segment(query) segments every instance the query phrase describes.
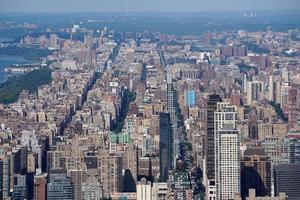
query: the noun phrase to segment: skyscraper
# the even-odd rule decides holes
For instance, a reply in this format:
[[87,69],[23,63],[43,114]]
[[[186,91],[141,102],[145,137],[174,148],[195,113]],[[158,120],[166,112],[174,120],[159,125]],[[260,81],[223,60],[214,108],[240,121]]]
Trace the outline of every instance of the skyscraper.
[[247,95],[247,103],[249,106],[252,102],[253,101],[257,101],[261,100],[262,96],[262,94],[261,94],[264,90],[264,83],[260,81],[251,81],[253,82],[248,82]]
[[100,170],[100,175],[103,188],[103,196],[105,197],[109,197],[109,195],[115,192],[122,192],[122,171],[123,161],[122,156],[113,154],[109,154],[108,152],[103,152],[98,158],[98,167]]
[[248,85],[247,74],[243,74],[242,87],[243,85],[243,93],[246,94],[247,94]]
[[216,94],[211,94],[213,95],[210,95],[207,101],[206,127],[206,131],[204,139],[204,149],[203,147],[204,153],[204,176],[204,182],[206,189],[206,193],[207,199],[214,199],[216,198],[215,183],[215,155],[214,151],[215,146],[214,139],[214,112],[216,111],[217,107],[217,103],[222,101],[220,96]]
[[283,192],[287,195],[289,200],[299,200],[300,198],[300,189],[299,191],[300,185],[300,165],[298,164],[280,164],[274,167],[274,181],[275,195],[279,195],[279,193]]
[[204,153],[206,161],[207,178],[210,180],[215,179],[215,166],[214,141],[214,112],[216,111],[217,107],[217,102],[221,102],[222,101],[220,96],[215,94],[214,95],[210,95],[207,102],[207,129],[205,137],[204,149]]
[[176,164],[176,160],[179,155],[179,144],[178,125],[178,119],[176,113],[176,107],[175,103],[176,99],[176,96],[174,92],[172,76],[170,69],[168,72],[167,70],[167,110],[170,114],[171,124],[172,129],[171,140],[171,146],[170,148],[171,152],[170,161],[171,159],[171,164],[170,168],[173,169],[175,169]]
[[269,81],[268,90],[269,94],[268,95],[268,100],[270,101],[274,101],[275,97],[274,90],[275,92],[274,87],[274,76],[272,73],[269,77]]
[[171,125],[170,114],[168,113],[160,113],[159,115],[159,119],[160,125],[159,123],[160,135],[160,142],[159,146],[160,152],[160,180],[163,181],[167,181],[168,177],[168,173],[172,164],[172,161],[170,157],[172,156],[171,151],[171,132],[172,134]]
[[236,106],[231,106],[227,103],[217,103],[217,110],[214,114],[214,122],[215,160],[215,169],[216,191],[216,199],[221,200],[227,200],[234,199],[235,195],[240,193],[240,165],[239,144],[239,140],[238,133],[236,127]]
[[298,109],[297,102],[297,95],[298,91],[297,88],[293,87],[290,87],[288,91],[288,124],[290,128],[294,128],[296,126],[297,122]]
[[46,200],[46,192],[47,178],[47,174],[43,174],[39,175],[35,175],[34,178],[34,200]]
[[294,134],[296,135],[290,134],[285,139],[284,145],[285,147],[284,149],[289,163],[294,164],[300,164],[300,134]]
[[81,200],[82,198],[82,192],[81,187],[82,189],[82,183],[86,181],[86,170],[69,170],[68,172],[72,185],[73,183],[74,189],[74,200]]
[[289,82],[289,72],[287,68],[288,67],[284,67],[281,71],[281,75],[284,82]]
[[5,156],[6,157],[1,158],[0,161],[0,199],[4,199],[9,197],[10,189],[10,175],[11,177],[10,170],[10,158]]
[[26,175],[16,174],[14,176],[14,183],[13,188],[12,199],[27,199],[28,197],[27,185],[26,180]]
[[123,176],[124,180],[124,185],[123,192],[134,192],[136,191],[136,187],[138,171],[138,151],[137,147],[133,146],[129,146],[125,151],[123,155],[123,170],[125,171]]

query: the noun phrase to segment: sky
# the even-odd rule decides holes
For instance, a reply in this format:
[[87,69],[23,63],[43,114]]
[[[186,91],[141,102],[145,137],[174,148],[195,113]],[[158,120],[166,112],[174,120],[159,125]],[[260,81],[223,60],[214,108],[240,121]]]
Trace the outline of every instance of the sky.
[[0,13],[3,12],[87,12],[91,11],[95,12],[112,11],[131,11],[135,12],[152,11],[185,12],[190,11],[217,11],[246,10],[287,10],[291,9],[296,10],[300,10],[300,0],[0,0]]

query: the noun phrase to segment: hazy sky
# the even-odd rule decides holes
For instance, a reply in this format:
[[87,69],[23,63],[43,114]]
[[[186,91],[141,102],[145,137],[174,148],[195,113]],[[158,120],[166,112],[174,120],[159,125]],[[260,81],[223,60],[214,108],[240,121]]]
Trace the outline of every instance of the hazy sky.
[[0,0],[0,13],[4,11],[11,12],[24,12],[31,11],[35,12],[37,11],[41,12],[45,11],[50,12],[66,12],[83,11],[81,12],[90,11],[203,11],[226,10],[271,10],[294,9],[300,10],[300,0]]

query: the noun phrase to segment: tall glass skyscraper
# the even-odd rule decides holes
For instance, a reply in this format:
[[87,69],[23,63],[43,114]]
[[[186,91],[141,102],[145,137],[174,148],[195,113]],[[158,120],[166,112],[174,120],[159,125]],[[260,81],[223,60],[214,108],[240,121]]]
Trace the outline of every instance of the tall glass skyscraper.
[[173,83],[171,71],[168,71],[167,74],[167,110],[170,114],[171,124],[172,129],[171,140],[171,146],[170,148],[171,154],[170,158],[171,162],[171,167],[170,165],[171,170],[175,169],[176,163],[176,161],[179,156],[179,144],[178,125],[178,119],[176,113],[176,104],[175,106],[176,97],[173,86]]
[[217,107],[217,103],[222,101],[221,97],[216,94],[212,94],[214,95],[210,95],[207,101],[207,129],[205,137],[204,150],[205,157],[206,161],[206,174],[208,179],[210,180],[214,180],[215,178],[215,172],[214,143],[214,112],[216,111]]
[[172,164],[172,162],[170,158],[172,156],[171,151],[171,137],[172,132],[171,125],[170,114],[168,113],[160,113],[159,116],[159,120],[160,140],[159,146],[160,152],[160,180],[163,181],[167,181],[168,177],[168,173]]

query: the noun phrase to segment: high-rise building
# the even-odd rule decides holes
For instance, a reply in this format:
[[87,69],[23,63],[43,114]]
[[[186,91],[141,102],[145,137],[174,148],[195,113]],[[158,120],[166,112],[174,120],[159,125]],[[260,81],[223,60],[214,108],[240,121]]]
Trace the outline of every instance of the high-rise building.
[[268,92],[269,92],[268,96],[268,100],[270,101],[274,101],[275,100],[275,96],[274,83],[274,76],[272,73],[269,77]]
[[282,82],[281,81],[277,81],[274,83],[275,87],[275,102],[277,103],[281,103],[281,90]]
[[150,157],[151,171],[151,175],[154,179],[156,181],[160,180],[160,160],[159,156],[155,155],[153,155]]
[[241,46],[236,48],[235,49],[234,56],[239,57],[243,57],[247,56],[248,52],[247,47],[245,46]]
[[290,87],[288,91],[288,124],[290,128],[294,128],[296,126],[298,119],[297,121],[297,116],[299,112],[298,113],[297,98],[298,89],[294,87]]
[[82,193],[82,199],[85,200],[101,200],[102,198],[102,189],[101,184],[98,179],[93,177],[93,178],[85,180],[87,181],[83,183],[82,184],[82,189],[81,187]]
[[300,165],[298,164],[280,164],[274,167],[274,181],[275,195],[279,196],[278,195],[283,192],[288,196],[288,200],[299,200],[300,198],[300,189],[299,191],[300,185]]
[[218,55],[220,55],[222,57],[233,57],[231,56],[238,57],[242,57],[247,56],[247,47],[243,46],[235,46],[229,45],[231,46],[224,46],[217,48]]
[[9,197],[10,191],[10,175],[11,177],[10,170],[10,158],[8,157],[4,157],[0,159],[0,199],[5,199]]
[[50,37],[50,47],[54,49],[57,49],[58,45],[58,39],[57,34],[51,34]]
[[284,141],[284,152],[287,158],[288,162],[288,163],[295,164],[300,164],[300,134],[292,133],[290,133]]
[[[282,109],[283,107],[283,111],[288,111],[287,110],[286,108],[288,107],[289,94],[289,90],[291,87],[290,83],[289,82],[285,82],[281,85],[280,90],[280,99],[279,97],[280,102],[279,102],[281,106]],[[286,112],[284,113],[287,114]]]
[[73,200],[74,198],[74,187],[69,177],[67,177],[65,173],[53,173],[51,174],[50,175],[50,180],[48,184],[47,185],[47,200],[55,200],[59,199],[64,200]]
[[27,172],[31,173],[35,173],[36,168],[38,163],[37,162],[37,154],[33,153],[29,153],[27,157]]
[[281,76],[284,82],[289,82],[289,72],[287,68],[288,67],[284,67],[281,71]]
[[111,154],[107,152],[103,152],[103,154],[99,155],[98,158],[98,169],[100,169],[100,174],[103,190],[103,196],[108,198],[110,194],[116,192],[122,192],[122,173],[123,161],[122,156],[114,154]]
[[0,199],[3,199],[3,185],[4,179],[3,181],[4,175],[3,166],[4,168],[3,164],[4,165],[2,158],[1,160],[0,158]]
[[152,191],[151,182],[149,182],[144,178],[142,178],[141,181],[138,182],[137,187],[137,199],[142,200],[152,200]]
[[206,163],[206,174],[208,179],[211,180],[215,179],[215,167],[214,140],[214,112],[216,111],[217,107],[217,103],[222,101],[220,96],[215,94],[214,95],[210,95],[207,101],[207,129],[205,137],[204,148],[204,152]]
[[34,178],[34,200],[46,200],[46,194],[47,178],[47,174],[43,174],[39,175],[35,175]]
[[171,158],[170,157],[172,156],[171,151],[171,134],[172,130],[171,129],[171,125],[170,114],[168,113],[160,113],[159,115],[159,119],[160,125],[159,123],[160,135],[160,142],[159,146],[160,152],[160,180],[163,181],[167,181],[168,177],[168,174],[172,164]]
[[270,159],[272,165],[276,165],[280,163],[282,163],[282,159],[283,155],[282,156],[283,150],[283,142],[281,138],[274,136],[267,136],[262,142],[262,146],[264,149],[266,154]]
[[217,103],[217,109],[214,113],[214,124],[215,156],[215,169],[216,191],[216,199],[221,200],[227,200],[234,199],[235,195],[240,193],[240,165],[239,144],[239,140],[238,133],[236,127],[236,107],[232,106],[227,103]]
[[146,177],[151,176],[151,164],[150,157],[139,157],[138,166],[138,176],[142,177]]
[[248,86],[247,74],[245,74],[247,73],[243,74],[243,82],[242,80],[243,88],[243,93],[246,94],[247,94]]
[[167,110],[170,114],[171,124],[172,129],[171,140],[171,148],[170,146],[171,154],[170,158],[171,162],[171,166],[170,167],[172,170],[175,169],[177,157],[179,156],[179,143],[178,124],[178,119],[176,113],[176,100],[177,96],[175,94],[172,77],[171,71],[169,69],[167,72]]
[[14,182],[12,195],[12,199],[28,199],[28,193],[27,182],[26,175],[16,174],[14,176]]
[[129,146],[125,151],[123,157],[123,169],[125,170],[124,177],[124,185],[123,192],[134,192],[136,191],[136,187],[138,172],[138,150],[137,148],[133,146]]
[[13,149],[12,154],[9,155],[9,159],[10,163],[9,165],[10,171],[10,190],[13,190],[14,182],[14,174],[21,174],[21,173],[27,166],[27,147],[25,148],[21,147],[23,148],[19,148]]
[[252,108],[251,110],[250,108],[250,118],[248,122],[248,125],[249,129],[248,127],[249,132],[248,130],[249,135],[248,137],[253,140],[257,140],[258,138],[258,124],[257,117],[258,119],[257,112],[256,108]]
[[252,102],[253,101],[258,101],[262,99],[262,93],[264,90],[264,83],[260,81],[251,81],[253,82],[248,82],[247,97],[247,103],[249,106]]
[[234,54],[234,47],[232,46],[224,46],[220,47],[220,55],[223,57],[232,57]]
[[86,170],[69,170],[68,173],[69,176],[72,184],[74,187],[74,200],[81,200],[82,198],[82,190],[81,192],[82,187],[82,183],[86,181]]
[[[284,162],[283,145],[283,140],[280,138],[276,136],[267,136],[262,142],[262,147],[264,148],[266,155],[270,158],[271,166],[271,172],[273,172],[274,166],[276,165]],[[275,173],[271,173],[271,185],[273,186],[274,184],[274,174]],[[274,194],[274,187],[271,188],[271,194]]]
[[249,148],[245,151],[243,156],[241,159],[241,195],[244,199],[248,194],[249,189],[255,189],[258,196],[270,196],[271,194],[271,164],[270,160],[266,154],[265,153],[263,148],[259,148],[257,147],[255,148]]

